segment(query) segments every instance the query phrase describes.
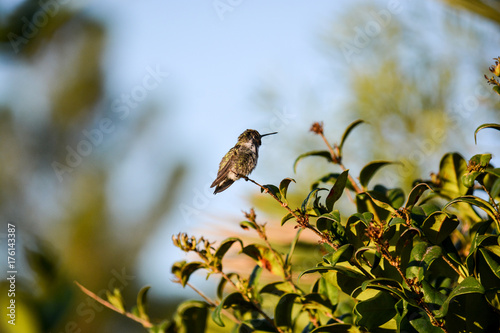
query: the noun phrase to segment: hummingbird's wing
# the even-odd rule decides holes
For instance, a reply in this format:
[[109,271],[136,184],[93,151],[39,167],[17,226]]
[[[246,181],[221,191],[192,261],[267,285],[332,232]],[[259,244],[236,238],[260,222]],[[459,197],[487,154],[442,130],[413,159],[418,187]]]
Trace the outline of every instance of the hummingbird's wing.
[[[211,188],[218,185],[219,184],[228,178],[231,170],[232,162],[231,162],[233,157],[234,158],[236,154],[236,151],[234,147],[230,149],[230,150],[222,159],[220,163],[218,173],[216,178],[213,183],[212,182]],[[233,182],[236,179],[232,179]]]

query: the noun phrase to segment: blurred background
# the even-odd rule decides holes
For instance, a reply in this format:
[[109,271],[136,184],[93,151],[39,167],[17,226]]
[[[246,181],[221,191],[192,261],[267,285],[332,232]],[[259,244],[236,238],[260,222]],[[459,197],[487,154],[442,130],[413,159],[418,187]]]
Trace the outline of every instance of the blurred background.
[[[191,259],[172,245],[171,235],[182,232],[217,240],[233,235],[242,236],[237,223],[244,219],[241,211],[256,207],[259,222],[268,222],[270,234],[283,232],[278,223],[285,212],[266,200],[255,185],[242,181],[214,197],[209,186],[215,177],[221,157],[236,143],[237,136],[248,128],[280,134],[264,138],[258,166],[251,177],[262,184],[275,183],[288,176],[298,181],[290,187],[291,196],[304,197],[311,181],[328,172],[330,165],[313,159],[301,163],[294,175],[293,162],[300,153],[325,147],[308,129],[314,121],[324,121],[326,137],[337,143],[346,125],[359,118],[367,121],[353,132],[344,149],[344,164],[355,174],[372,159],[400,160],[403,164],[377,176],[385,182],[399,185],[408,191],[414,178],[428,178],[445,152],[457,150],[467,158],[476,153],[496,151],[499,137],[494,130],[481,132],[477,147],[472,136],[477,125],[500,121],[498,99],[482,77],[500,54],[500,1],[397,1],[318,1],[314,2],[219,0],[191,3],[180,1],[123,1],[9,0],[0,2],[0,243],[7,244],[7,222],[16,225],[16,290],[17,326],[8,325],[4,312],[7,301],[6,281],[2,279],[0,332],[144,332],[141,326],[95,303],[72,284],[75,280],[102,296],[107,289],[119,288],[130,306],[141,286],[150,285],[150,309],[153,319],[169,318],[181,300],[200,297],[172,282],[170,267],[176,260]],[[213,282],[200,273],[192,281],[209,295],[215,295]],[[2,245],[1,271],[7,272],[6,245]],[[293,237],[293,225],[286,230]]]

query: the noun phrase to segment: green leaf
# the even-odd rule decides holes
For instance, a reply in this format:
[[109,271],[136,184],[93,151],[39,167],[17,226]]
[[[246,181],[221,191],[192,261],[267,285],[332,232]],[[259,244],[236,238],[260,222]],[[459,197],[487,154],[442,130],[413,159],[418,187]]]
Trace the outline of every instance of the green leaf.
[[258,244],[250,244],[242,249],[243,253],[249,256],[256,261],[258,265],[268,270],[272,273],[281,277],[285,278],[285,273],[283,267],[283,262],[281,256],[275,254],[265,246]]
[[394,214],[397,210],[388,203],[381,200],[375,198],[377,192],[364,192],[359,194],[356,196],[361,198],[362,195],[366,195],[375,205],[392,214]]
[[177,317],[178,317],[184,332],[197,333],[204,333],[206,329],[206,321],[208,314],[208,307],[207,303],[199,301],[188,301],[183,303],[178,307],[177,312]]
[[291,182],[295,182],[295,180],[291,178],[285,178],[280,182],[279,189],[281,196],[282,201],[286,202],[286,198],[288,187],[289,186]]
[[326,199],[326,207],[328,211],[332,211],[335,203],[341,196],[343,194],[348,178],[348,171],[350,170],[345,170],[345,171],[341,173],[339,177],[337,179],[334,185],[331,189]]
[[413,207],[417,202],[423,193],[428,190],[432,190],[429,185],[425,183],[422,183],[418,184],[411,190],[409,196],[408,194],[408,199],[405,205],[405,209],[411,210]]
[[296,171],[296,167],[299,161],[306,157],[312,156],[316,156],[325,158],[328,162],[332,162],[333,161],[331,157],[331,155],[329,151],[324,150],[322,151],[312,151],[299,155],[295,161],[293,168],[295,173]]
[[425,235],[430,242],[434,244],[440,244],[455,230],[459,223],[459,222],[455,216],[451,216],[447,213],[438,211],[433,213],[426,218],[423,223],[421,227]]
[[191,262],[186,264],[182,267],[181,274],[181,284],[184,288],[187,283],[192,273],[201,268],[205,268],[206,267],[205,263],[201,262]]
[[363,188],[367,187],[368,183],[376,172],[382,167],[386,165],[393,164],[395,164],[395,162],[387,161],[373,161],[368,164],[364,166],[360,173],[359,179],[361,184]]
[[337,287],[327,281],[325,278],[321,277],[318,281],[319,282],[318,289],[318,293],[324,296],[334,306],[338,304],[339,298],[339,291]]
[[465,195],[467,196],[462,196],[455,199],[447,203],[444,208],[445,209],[449,206],[453,204],[463,202],[476,206],[484,211],[494,220],[496,220],[496,217],[495,210],[491,204],[483,199],[480,198],[472,195]]
[[346,267],[340,266],[327,266],[321,267],[322,266],[313,268],[304,271],[299,275],[298,279],[299,279],[304,275],[318,272],[319,273],[326,273],[332,271],[334,271],[342,274],[349,278],[365,280],[367,279],[364,275],[355,270]]
[[453,289],[446,300],[443,304],[439,312],[439,317],[443,317],[447,314],[449,305],[452,300],[457,297],[463,295],[467,294],[474,293],[484,294],[485,291],[483,286],[473,277],[469,276],[464,279],[460,284]]
[[387,293],[383,292],[379,292],[376,296],[364,301],[357,303],[354,309],[355,313],[359,316],[356,321],[356,324],[367,328],[371,330],[376,328],[392,319],[396,314],[395,305],[398,301],[396,299]]
[[478,177],[483,174],[482,173],[478,171],[472,171],[464,174],[461,179],[463,185],[468,188],[472,188],[477,177]]
[[337,249],[337,250],[331,252],[324,256],[323,255],[323,260],[327,262],[329,265],[334,266],[339,262],[343,262],[348,261],[350,260],[353,254],[354,249],[352,245],[350,244],[345,244]]
[[286,293],[290,293],[294,292],[294,291],[291,285],[287,282],[277,281],[279,282],[276,282],[270,283],[264,286],[260,291],[261,294],[265,293],[274,295],[279,296],[281,296]]
[[363,282],[361,286],[361,290],[372,289],[388,292],[395,297],[408,301],[410,301],[406,294],[404,289],[400,283],[395,280],[386,278],[378,278],[369,280]]
[[239,310],[243,312],[247,310],[253,309],[253,304],[245,300],[242,294],[238,292],[235,292],[228,295],[213,311],[211,316],[214,322],[219,326],[223,327],[225,326],[222,320],[221,313],[222,309],[226,309],[230,307],[235,307]]
[[279,300],[275,308],[275,319],[274,317],[275,322],[278,327],[282,327],[291,328],[292,326],[292,309],[296,298],[300,297],[300,295],[296,293],[289,293],[283,295]]
[[282,226],[289,220],[295,217],[293,215],[292,213],[288,213],[282,218],[281,222],[281,226]]
[[123,298],[119,289],[115,288],[112,294],[110,291],[106,290],[107,298],[109,302],[110,303],[115,307],[121,311],[121,313],[126,313],[123,302]]
[[352,130],[357,126],[364,122],[363,120],[357,120],[353,122],[347,127],[342,136],[339,147],[339,150],[342,151],[343,146],[345,142],[345,141]]
[[350,216],[347,224],[357,222],[355,221],[360,221],[367,227],[369,226],[373,218],[373,214],[370,212],[366,212],[362,213],[356,213]]
[[488,168],[484,170],[485,172],[493,175],[499,178],[500,178],[500,168]]
[[442,251],[439,246],[428,246],[428,243],[421,242],[414,245],[411,252],[410,257],[410,261],[406,270],[406,277],[411,279],[412,278],[416,278],[420,281],[424,280],[425,275],[433,261],[441,257]]
[[150,321],[149,320],[149,318],[146,312],[146,308],[147,302],[146,303],[147,292],[149,291],[150,287],[151,286],[149,286],[142,287],[137,296],[137,303],[136,307],[138,316],[142,319]]
[[187,262],[184,260],[181,261],[178,261],[173,264],[171,268],[171,272],[178,278],[181,279],[182,266],[183,267],[185,266]]
[[215,307],[211,314],[211,317],[215,324],[216,324],[221,327],[225,327],[225,325],[223,321],[222,320],[221,312],[222,310],[223,304],[222,302],[217,306]]
[[321,294],[313,292],[302,297],[301,300],[303,307],[303,309],[307,309],[320,311],[331,315],[333,307],[328,298],[324,298]]
[[336,324],[330,324],[318,327],[311,331],[310,333],[351,333],[362,332],[355,326],[348,324],[334,323]]
[[243,221],[241,222],[240,223],[240,227],[246,230],[251,228],[252,229],[256,230],[257,228],[256,224],[254,222],[248,221]]
[[261,192],[262,194],[265,190],[263,189],[264,188],[269,192],[275,196],[281,201],[283,201],[283,199],[281,196],[281,194],[279,188],[274,185],[270,184],[263,185],[263,188],[262,188],[261,187]]
[[318,192],[322,190],[328,190],[324,188],[316,188],[309,192],[308,196],[306,198],[303,202],[301,206],[301,211],[305,213],[309,213],[312,209],[313,212],[317,208],[314,203],[318,201],[317,200]]
[[461,155],[457,153],[448,153],[443,156],[440,163],[439,179],[440,181],[439,194],[449,199],[453,199],[459,196],[462,196],[466,194],[468,189],[464,185],[461,180],[462,175],[467,172],[467,163]]
[[323,233],[331,234],[339,243],[344,243],[345,239],[345,229],[342,225],[339,211],[336,210],[332,212],[324,214],[319,217],[316,222],[316,226],[319,231]]
[[475,131],[474,134],[474,138],[476,145],[477,143],[477,137],[476,137],[478,132],[483,129],[488,128],[497,129],[495,130],[500,130],[500,124],[490,123],[480,125]]
[[365,246],[365,242],[368,243],[369,239],[366,234],[366,230],[373,218],[373,214],[369,212],[364,212],[363,214],[359,213],[356,213],[350,216],[346,224],[345,231],[346,229],[346,240],[350,243],[356,248],[360,247]]
[[[500,246],[496,245],[497,246],[490,246],[483,248],[478,249],[479,252],[483,257],[489,269],[496,277],[496,278],[500,279],[500,264],[498,260],[499,259],[495,260],[495,257],[490,254],[492,253],[497,254],[498,257],[498,252],[500,252]],[[484,275],[482,278],[481,276],[481,281],[483,281]]]
[[242,241],[238,238],[234,237],[230,237],[221,242],[221,243],[216,251],[214,255],[214,264],[220,269],[222,266],[222,261],[223,257],[234,243],[239,241],[240,246],[243,247],[243,245]]
[[252,288],[253,287],[257,284],[259,279],[262,272],[262,267],[261,267],[258,265],[256,265],[252,271],[252,272],[250,275],[248,282],[248,288]]

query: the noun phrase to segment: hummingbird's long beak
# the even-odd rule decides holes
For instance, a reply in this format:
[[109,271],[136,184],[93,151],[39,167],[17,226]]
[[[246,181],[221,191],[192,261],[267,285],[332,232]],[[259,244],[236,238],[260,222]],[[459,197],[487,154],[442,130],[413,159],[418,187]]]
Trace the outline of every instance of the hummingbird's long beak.
[[273,133],[269,133],[261,135],[261,138],[265,136],[276,134],[279,132],[271,132]]

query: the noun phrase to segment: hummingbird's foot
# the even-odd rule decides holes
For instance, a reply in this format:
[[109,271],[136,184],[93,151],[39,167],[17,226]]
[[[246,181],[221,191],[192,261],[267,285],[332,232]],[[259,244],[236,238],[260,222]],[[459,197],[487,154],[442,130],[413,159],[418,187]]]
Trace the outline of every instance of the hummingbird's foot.
[[246,176],[242,174],[238,174],[239,178],[242,178],[246,180],[244,181],[249,181],[249,178]]

